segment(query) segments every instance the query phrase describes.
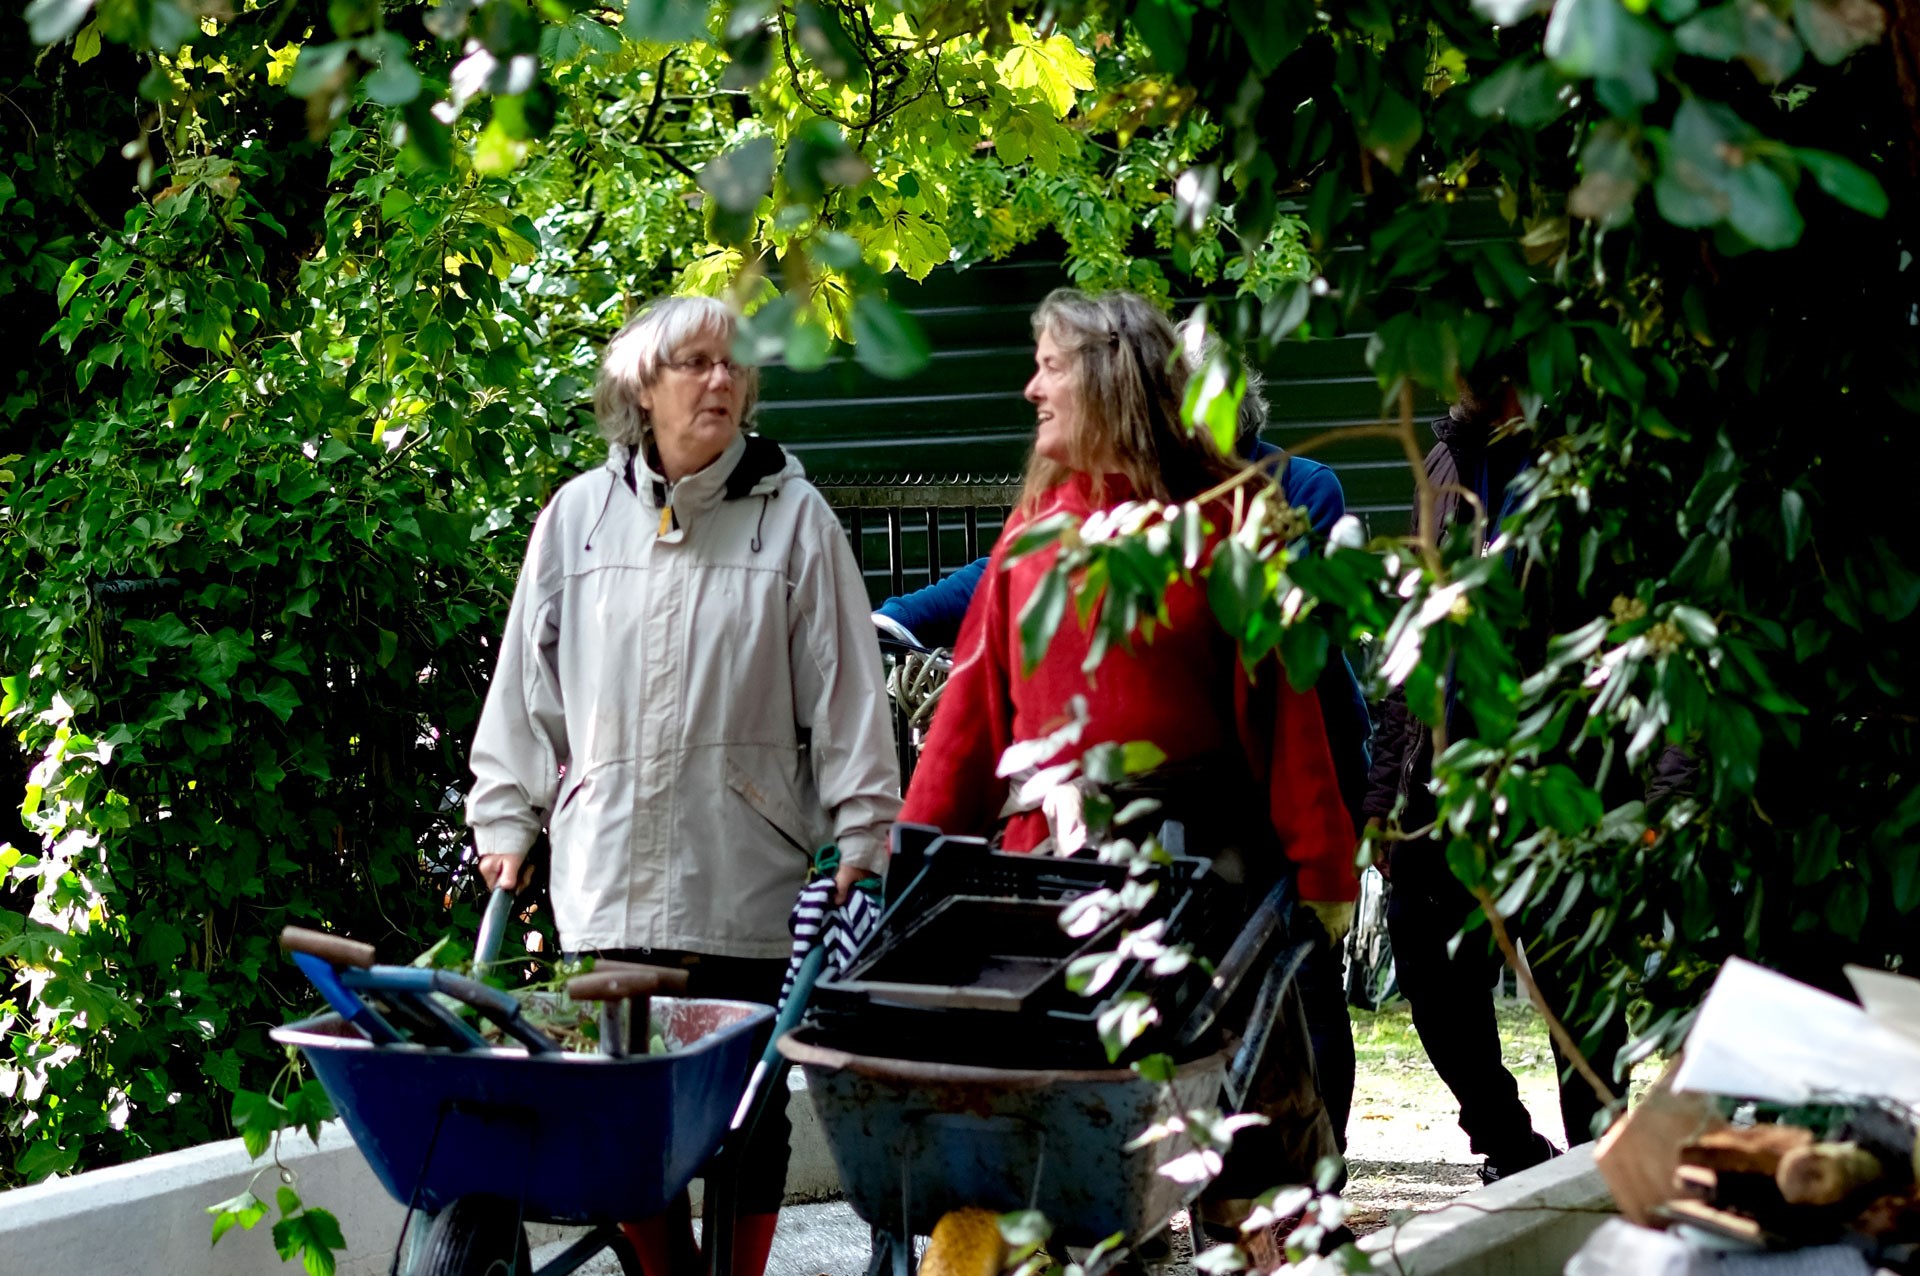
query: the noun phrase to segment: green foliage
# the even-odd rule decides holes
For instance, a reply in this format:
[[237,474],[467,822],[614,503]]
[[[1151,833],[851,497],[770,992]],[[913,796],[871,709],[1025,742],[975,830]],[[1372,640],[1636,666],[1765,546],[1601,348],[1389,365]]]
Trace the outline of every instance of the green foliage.
[[[450,914],[461,832],[452,803],[524,528],[572,452],[587,346],[550,344],[542,301],[502,282],[534,261],[544,232],[473,179],[398,168],[376,129],[342,127],[316,146],[263,73],[241,87],[267,98],[248,115],[240,88],[170,138],[154,189],[107,221],[71,159],[114,145],[106,92],[74,85],[57,64],[18,82],[71,116],[66,132],[10,154],[8,183],[35,228],[10,240],[0,277],[22,304],[8,334],[65,358],[8,385],[7,435],[24,454],[5,468],[4,527],[8,731],[33,764],[0,912],[0,951],[19,982],[7,993],[5,1175],[13,1182],[263,1127],[261,1113],[229,1098],[263,1088],[280,1059],[265,1032],[311,999],[271,942],[283,923],[325,924],[404,951],[473,916],[465,904]],[[313,1089],[287,1100],[295,1124],[315,1125]]]
[[[1641,1053],[1679,1037],[1706,973],[1728,954],[1749,955],[1826,983],[1846,960],[1896,964],[1916,957],[1915,632],[1920,576],[1900,515],[1911,479],[1888,452],[1920,416],[1920,279],[1912,236],[1920,125],[1894,89],[1914,76],[1912,47],[1886,44],[1879,7],[1813,1],[1737,6],[1561,0],[1544,16],[1530,3],[1208,6],[1134,0],[1119,4],[1165,68],[1223,128],[1222,150],[1236,159],[1236,223],[1249,233],[1298,192],[1322,277],[1298,295],[1223,311],[1228,338],[1258,354],[1298,322],[1314,335],[1367,330],[1386,423],[1412,459],[1428,446],[1406,408],[1414,384],[1451,396],[1460,376],[1487,392],[1511,381],[1535,463],[1508,511],[1485,511],[1493,552],[1470,534],[1368,544],[1358,529],[1305,549],[1254,499],[1216,507],[1206,553],[1177,548],[1148,516],[1121,542],[1087,549],[1077,528],[1053,529],[1082,561],[1076,605],[1150,618],[1171,579],[1197,579],[1250,660],[1276,649],[1303,688],[1335,644],[1364,645],[1376,681],[1440,734],[1435,820],[1385,835],[1426,840],[1499,909],[1544,920],[1543,955],[1572,964],[1577,1025],[1632,1011]],[[1652,772],[1678,755],[1698,762],[1699,778],[1669,793]],[[1098,566],[1136,552],[1153,565],[1122,574]],[[1030,652],[1046,639],[1052,604],[1024,636]],[[1475,230],[1496,209],[1511,237]]]
[[[265,1033],[313,1002],[270,940],[289,921],[326,926],[405,954],[471,924],[458,804],[469,738],[528,527],[555,483],[600,459],[587,394],[601,344],[640,300],[676,288],[735,295],[753,315],[742,341],[802,368],[849,355],[883,377],[910,374],[930,357],[924,333],[887,297],[888,279],[999,257],[1065,225],[1078,279],[1169,292],[1168,278],[1130,249],[1175,243],[1169,176],[1219,139],[1215,125],[1167,115],[1132,48],[1095,63],[1093,27],[1040,30],[1007,20],[805,3],[718,14],[680,0],[642,0],[611,10],[564,4],[246,0],[217,12],[176,0],[38,1],[0,37],[10,91],[1,109],[27,117],[0,150],[0,333],[25,356],[0,373],[0,531],[6,585],[0,696],[21,820],[0,825],[2,1183],[21,1182],[217,1137],[309,1124],[293,1099],[262,1100],[282,1060]],[[1256,296],[1302,275],[1307,263],[1295,224],[1243,245],[1227,208],[1212,209],[1177,244],[1181,262]],[[281,1221],[292,1253],[322,1225]],[[1094,118],[1102,94],[1132,94],[1133,107]]]
[[[250,1155],[257,1158],[274,1149],[276,1165],[262,1168],[245,1190],[231,1198],[208,1207],[206,1212],[212,1216],[211,1243],[216,1245],[234,1226],[250,1231],[269,1214],[269,1207],[253,1190],[267,1170],[276,1169],[281,1182],[274,1195],[281,1217],[271,1230],[275,1249],[284,1262],[298,1258],[310,1276],[329,1276],[336,1268],[335,1253],[346,1246],[337,1218],[327,1210],[306,1205],[294,1186],[296,1174],[278,1161],[277,1144],[282,1130],[303,1130],[317,1144],[320,1124],[334,1115],[329,1101],[318,1081],[308,1081],[287,1092],[283,1101],[270,1094],[241,1089],[235,1093],[232,1112],[234,1126],[241,1131]],[[299,1066],[290,1062],[276,1081],[275,1089],[293,1083]]]
[[[0,322],[15,349],[59,351],[60,370],[17,368],[0,389],[8,594],[2,711],[23,748],[24,821],[0,914],[0,952],[10,964],[7,1173],[25,1179],[223,1132],[229,1093],[259,1082],[274,1060],[261,1031],[302,998],[265,938],[293,918],[415,946],[447,922],[459,834],[449,801],[523,530],[554,481],[595,457],[582,414],[595,348],[634,300],[672,286],[739,296],[753,350],[818,367],[848,340],[876,373],[910,372],[928,353],[885,282],[1000,256],[1057,227],[1076,281],[1174,292],[1142,237],[1198,282],[1231,281],[1242,295],[1216,317],[1237,352],[1267,354],[1279,340],[1367,332],[1389,429],[1418,457],[1407,390],[1512,379],[1537,461],[1487,556],[1477,535],[1297,547],[1294,519],[1254,482],[1229,514],[1066,530],[1060,574],[1022,623],[1029,650],[1076,605],[1105,650],[1152,630],[1167,583],[1195,576],[1252,661],[1276,651],[1303,688],[1337,646],[1368,644],[1376,683],[1441,732],[1436,820],[1389,834],[1426,839],[1502,909],[1542,914],[1548,954],[1575,964],[1586,1020],[1630,1012],[1651,1041],[1676,1035],[1713,964],[1738,952],[1822,978],[1840,961],[1910,959],[1920,880],[1913,657],[1920,574],[1897,518],[1912,479],[1887,459],[1920,410],[1914,223],[1916,129],[1897,88],[1915,78],[1878,5],[1810,0],[1733,7],[1595,0],[1313,4],[1140,0],[1020,22],[1004,4],[630,4],[618,12],[551,3],[239,4],[228,17],[192,17],[178,0],[35,1],[8,37],[9,101],[38,125],[8,132]],[[1670,746],[1701,762],[1699,781],[1674,797],[1643,782]],[[1236,381],[1223,375],[1193,410],[1224,422]],[[117,581],[179,581],[130,596]]]

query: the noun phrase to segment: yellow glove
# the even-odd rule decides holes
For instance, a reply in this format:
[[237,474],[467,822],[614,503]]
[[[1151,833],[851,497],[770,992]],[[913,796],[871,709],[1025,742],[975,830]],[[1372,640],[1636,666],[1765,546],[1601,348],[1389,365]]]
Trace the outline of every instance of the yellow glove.
[[1352,927],[1355,905],[1351,902],[1313,901],[1301,901],[1316,917],[1326,931],[1333,946],[1338,946]]

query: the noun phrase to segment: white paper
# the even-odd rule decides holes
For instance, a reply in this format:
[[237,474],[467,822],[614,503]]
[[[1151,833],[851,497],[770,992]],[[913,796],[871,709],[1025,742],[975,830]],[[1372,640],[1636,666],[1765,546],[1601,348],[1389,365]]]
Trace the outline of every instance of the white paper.
[[1844,969],[1858,998],[1868,1013],[1879,1022],[1913,1039],[1920,1045],[1920,980],[1896,973],[1849,965]]
[[1750,962],[1733,958],[1723,967],[1698,1014],[1672,1082],[1673,1089],[1794,1104],[1830,1099],[1887,1098],[1920,1105],[1920,1041],[1877,1020],[1861,1007]]

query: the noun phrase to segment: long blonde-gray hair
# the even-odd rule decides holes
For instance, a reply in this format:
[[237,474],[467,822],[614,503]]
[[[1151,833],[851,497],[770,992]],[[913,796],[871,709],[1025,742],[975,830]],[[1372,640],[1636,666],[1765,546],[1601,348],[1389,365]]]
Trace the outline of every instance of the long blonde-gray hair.
[[1069,443],[1071,460],[1066,466],[1033,452],[1029,456],[1020,508],[1031,515],[1046,493],[1076,471],[1091,474],[1100,500],[1102,472],[1122,474],[1139,497],[1165,501],[1189,499],[1242,468],[1240,460],[1221,454],[1206,430],[1190,430],[1181,418],[1189,368],[1179,353],[1174,327],[1158,309],[1138,294],[1121,290],[1092,295],[1064,287],[1049,294],[1032,315],[1034,340],[1046,334],[1073,360],[1081,408],[1079,427]]
[[[640,447],[651,423],[640,401],[641,389],[653,386],[665,361],[672,359],[691,337],[714,334],[732,341],[739,317],[729,304],[709,296],[673,296],[649,302],[629,318],[609,342],[596,379],[594,395],[595,415],[601,434],[611,443]],[[757,405],[759,385],[758,368],[746,365],[734,374],[744,379],[745,395],[741,425],[745,429]]]

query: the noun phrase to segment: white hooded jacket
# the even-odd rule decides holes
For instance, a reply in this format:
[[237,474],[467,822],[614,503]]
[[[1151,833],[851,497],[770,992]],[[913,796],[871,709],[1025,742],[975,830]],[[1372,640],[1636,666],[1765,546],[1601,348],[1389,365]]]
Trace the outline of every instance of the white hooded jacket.
[[568,949],[661,948],[760,959],[788,954],[787,918],[817,845],[837,841],[843,863],[878,870],[885,862],[887,829],[899,809],[900,782],[865,589],[843,532],[798,462],[769,440],[743,434],[715,463],[669,487],[633,449],[615,445],[605,466],[564,485],[535,523],[474,745],[467,813],[480,854],[525,852],[545,826],[552,849],[551,892],[561,941]]

